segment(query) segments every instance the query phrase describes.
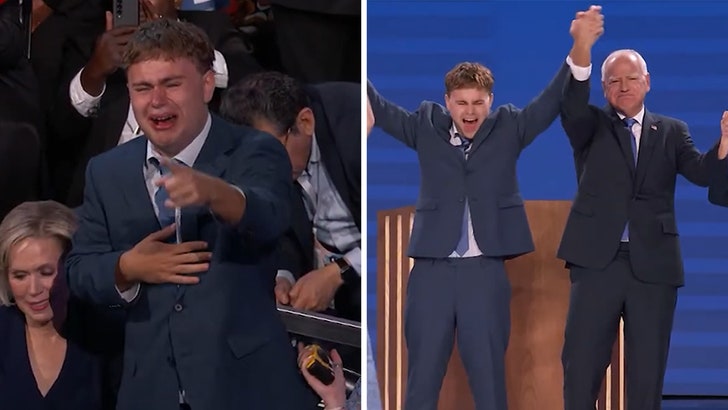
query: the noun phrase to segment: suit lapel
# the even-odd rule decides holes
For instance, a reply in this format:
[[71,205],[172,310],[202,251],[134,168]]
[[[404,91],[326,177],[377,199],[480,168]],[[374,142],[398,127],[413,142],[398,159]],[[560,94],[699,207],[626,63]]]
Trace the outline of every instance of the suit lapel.
[[[231,134],[222,129],[217,118],[213,116],[210,130],[207,138],[193,166],[194,169],[211,176],[218,177],[222,175],[228,164],[229,157],[222,154],[226,153],[234,147],[234,140]],[[200,214],[207,211],[197,207],[189,207],[181,209],[181,235],[183,241],[189,241],[200,240],[198,229],[198,219]]]
[[469,155],[472,156],[478,148],[482,145],[485,140],[491,133],[497,121],[496,114],[492,114],[487,117],[484,123],[480,126],[475,135],[473,139],[473,145],[470,151]]
[[442,138],[450,146],[450,131],[452,127],[453,122],[451,117],[444,107],[436,104],[434,110],[433,108],[432,121],[433,127],[438,137]]
[[635,192],[638,190],[644,181],[647,171],[649,168],[649,164],[654,152],[658,135],[659,123],[649,112],[645,110],[640,140],[638,159],[636,170],[635,183]]
[[139,221],[139,225],[140,229],[148,227],[160,228],[159,222],[156,216],[145,180],[144,173],[146,154],[147,139],[143,136],[129,142],[129,148],[124,150],[125,155],[119,161],[119,165],[115,167],[115,180],[111,183],[117,183],[121,188],[126,210],[130,213],[129,221]]
[[623,157],[630,171],[630,175],[634,178],[635,172],[634,154],[632,148],[632,144],[631,140],[632,138],[630,130],[628,130],[624,122],[619,117],[614,109],[608,106],[604,108],[612,122],[612,126],[614,130],[614,135],[615,135]]
[[326,116],[322,105],[316,103],[314,107],[316,143],[321,154],[321,159],[334,186],[352,214],[351,205],[352,202],[349,190],[349,185],[346,180],[346,170],[342,162],[342,159],[338,153],[332,133],[329,127],[329,122]]
[[[193,166],[194,169],[201,172],[214,177],[221,177],[228,165],[230,157],[226,155],[236,147],[236,138],[221,122],[219,118],[213,115],[211,127],[207,138]],[[180,222],[181,238],[183,242],[201,240],[199,230],[199,219],[201,215],[210,211],[199,207],[187,207],[181,209]],[[177,298],[179,298],[185,293],[187,286],[178,286]]]

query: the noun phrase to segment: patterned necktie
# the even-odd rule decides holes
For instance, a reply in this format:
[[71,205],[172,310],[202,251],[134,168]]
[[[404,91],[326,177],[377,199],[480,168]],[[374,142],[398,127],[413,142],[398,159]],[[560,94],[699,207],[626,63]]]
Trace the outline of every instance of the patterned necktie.
[[463,152],[464,155],[467,160],[469,152],[472,142],[472,140],[461,136],[459,133],[455,133],[455,138],[459,140],[460,144],[458,146]]
[[[166,227],[173,223],[175,219],[175,210],[166,206],[165,201],[170,198],[164,186],[159,186],[154,195],[154,201],[157,208],[157,216],[161,227]],[[161,164],[157,158],[150,158],[149,162],[157,168],[162,176],[166,175],[170,171],[167,167]]]
[[[625,118],[623,121],[625,125],[630,133],[631,139],[631,144],[634,162],[636,167],[638,157],[637,152],[636,136],[634,134],[633,129],[633,125],[638,122],[633,118]],[[621,240],[623,242],[629,241],[629,221],[625,227]]]
[[[461,227],[461,233],[459,241],[456,246],[455,251],[458,255],[463,256],[469,249],[469,237],[468,233],[470,214],[467,198],[464,205],[463,217]],[[459,148],[461,149],[466,160],[467,160],[471,144],[471,140],[463,137],[456,132],[455,136],[460,142]]]

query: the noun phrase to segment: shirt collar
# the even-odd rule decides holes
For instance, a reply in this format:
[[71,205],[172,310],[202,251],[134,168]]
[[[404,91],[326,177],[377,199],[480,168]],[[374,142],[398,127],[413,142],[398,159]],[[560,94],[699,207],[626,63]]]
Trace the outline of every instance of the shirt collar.
[[[643,105],[640,111],[633,117],[631,118],[635,119],[640,126],[642,126],[645,112],[645,108],[644,105]],[[619,116],[620,120],[625,120],[626,116],[619,112],[617,112],[618,116]]]
[[[192,141],[189,145],[188,145],[178,154],[173,158],[183,163],[187,166],[192,167],[194,164],[209,134],[211,126],[211,115],[208,113],[206,122],[202,130]],[[151,141],[148,139],[147,146],[146,160],[145,165],[148,164],[151,157],[161,161],[162,156],[154,147]]]
[[461,140],[457,137],[458,133],[456,128],[454,122],[453,122],[450,129],[450,143],[453,145],[459,145],[461,144]]
[[450,128],[450,134],[451,140],[453,137],[454,139],[457,133],[458,135],[457,129],[454,123],[455,122],[453,122]]
[[466,138],[461,136],[458,132],[456,127],[455,126],[454,121],[450,129],[450,144],[456,146],[462,146],[467,144],[468,145],[473,141]]

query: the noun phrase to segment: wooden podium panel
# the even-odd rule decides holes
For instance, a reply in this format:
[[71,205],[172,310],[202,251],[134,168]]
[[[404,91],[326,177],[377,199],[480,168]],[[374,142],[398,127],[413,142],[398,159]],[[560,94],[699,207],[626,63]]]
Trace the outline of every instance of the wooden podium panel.
[[[506,267],[512,287],[511,314],[511,333],[506,359],[506,376],[509,410],[563,410],[563,373],[561,358],[570,287],[568,272],[555,255],[570,208],[570,201],[526,201],[526,211],[537,251],[506,262]],[[377,288],[378,332],[377,370],[384,410],[398,410],[403,407],[406,382],[406,348],[404,338],[404,302],[408,276],[414,261],[406,256],[414,214],[414,207],[404,207],[378,213],[378,283]],[[455,345],[440,394],[439,410],[456,410],[475,409],[465,371]],[[620,333],[616,343],[611,364],[606,373],[599,399],[595,406],[597,410],[624,410],[623,334],[620,325]]]

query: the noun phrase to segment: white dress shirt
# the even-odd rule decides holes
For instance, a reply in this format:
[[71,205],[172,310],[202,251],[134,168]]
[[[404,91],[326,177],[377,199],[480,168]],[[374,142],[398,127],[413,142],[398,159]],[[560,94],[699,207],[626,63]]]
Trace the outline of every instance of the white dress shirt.
[[[481,256],[483,254],[476,241],[474,235],[471,214],[468,206],[466,210],[466,215],[464,216],[467,220],[468,249],[465,253],[461,255],[455,250],[448,256],[452,258],[467,258]],[[453,122],[453,124],[450,130],[450,144],[454,146],[459,147],[462,143],[458,136],[456,136],[457,130]]]

